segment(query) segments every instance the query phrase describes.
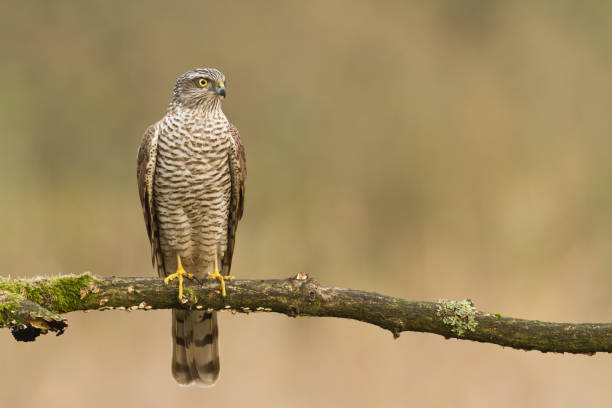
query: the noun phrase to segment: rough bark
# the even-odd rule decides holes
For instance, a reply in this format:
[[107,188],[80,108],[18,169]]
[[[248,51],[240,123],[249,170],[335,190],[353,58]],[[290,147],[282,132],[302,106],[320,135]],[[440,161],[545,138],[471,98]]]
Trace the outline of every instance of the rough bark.
[[28,341],[47,331],[63,332],[66,320],[57,314],[80,310],[142,310],[174,308],[228,310],[245,313],[256,312],[277,312],[293,317],[306,316],[321,316],[347,318],[372,324],[390,331],[396,338],[403,331],[429,332],[452,338],[497,344],[518,349],[554,352],[581,353],[591,355],[597,352],[612,352],[612,323],[556,323],[519,319],[479,311],[467,300],[458,301],[440,300],[436,302],[410,301],[375,293],[337,287],[324,286],[304,275],[282,280],[236,280],[227,283],[227,297],[220,296],[218,281],[207,281],[202,284],[185,281],[183,299],[178,300],[176,281],[166,286],[161,278],[131,277],[113,277],[103,278],[85,274],[27,280],[0,278],[0,327],[10,327],[17,339]]

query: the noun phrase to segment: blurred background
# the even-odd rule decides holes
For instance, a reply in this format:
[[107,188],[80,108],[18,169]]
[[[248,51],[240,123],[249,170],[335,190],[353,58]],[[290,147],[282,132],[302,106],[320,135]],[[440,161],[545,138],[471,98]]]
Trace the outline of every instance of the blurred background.
[[[517,317],[556,321],[589,322],[612,321],[612,79],[612,2],[468,1],[376,1],[301,2],[273,1],[260,5],[248,1],[214,2],[22,1],[0,5],[0,256],[3,276],[28,277],[89,271],[98,275],[154,275],[136,187],[136,151],[144,129],[164,114],[176,76],[196,66],[215,66],[228,77],[227,116],[239,127],[247,150],[248,170],[246,215],[239,227],[233,274],[242,278],[284,278],[303,271],[325,284],[369,290],[415,300],[471,298],[479,309]],[[170,311],[142,313],[102,312],[68,314],[70,327],[63,337],[46,336],[31,344],[16,343],[7,330],[0,332],[1,396],[7,406],[149,406],[311,406],[539,407],[610,406],[612,357],[601,353],[593,357],[527,352],[409,332],[396,339],[377,327],[338,319],[292,319],[279,315],[220,315],[222,376],[214,389],[179,389],[170,374]]]

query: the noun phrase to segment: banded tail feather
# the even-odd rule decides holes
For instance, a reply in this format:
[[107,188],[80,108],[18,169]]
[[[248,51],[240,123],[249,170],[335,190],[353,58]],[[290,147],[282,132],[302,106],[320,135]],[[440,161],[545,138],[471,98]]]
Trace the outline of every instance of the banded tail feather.
[[216,312],[172,310],[172,334],[173,340],[172,373],[176,381],[182,386],[196,385],[202,387],[211,387],[218,379],[220,367],[218,343],[218,329]]

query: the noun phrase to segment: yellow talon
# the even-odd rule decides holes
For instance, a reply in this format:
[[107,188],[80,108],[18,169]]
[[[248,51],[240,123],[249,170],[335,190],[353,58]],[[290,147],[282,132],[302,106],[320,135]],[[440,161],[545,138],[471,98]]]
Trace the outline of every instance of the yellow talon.
[[216,253],[215,256],[214,267],[213,272],[209,272],[206,277],[206,279],[216,279],[220,281],[221,289],[221,293],[224,298],[226,295],[225,280],[231,281],[234,277],[230,275],[224,276],[219,273]]
[[177,258],[178,264],[176,273],[169,275],[163,280],[166,285],[173,279],[178,278],[179,283],[178,294],[178,300],[182,299],[183,295],[183,277],[193,280],[195,280],[193,274],[186,272],[182,265],[180,255],[177,254]]

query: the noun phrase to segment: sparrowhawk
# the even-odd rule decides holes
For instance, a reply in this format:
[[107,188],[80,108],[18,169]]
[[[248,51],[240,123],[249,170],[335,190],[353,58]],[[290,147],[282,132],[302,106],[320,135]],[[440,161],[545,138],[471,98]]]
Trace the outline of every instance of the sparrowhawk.
[[[221,103],[226,94],[224,74],[214,68],[198,68],[185,73],[177,79],[172,98],[165,116],[146,130],[138,152],[137,176],[139,193],[152,252],[153,265],[157,265],[158,275],[168,280],[179,278],[179,298],[182,298],[182,277],[212,278],[220,279],[222,295],[226,296],[224,279],[229,278],[237,225],[243,214],[246,170],[244,149],[237,128],[228,121],[221,108]],[[173,342],[172,373],[178,384],[207,386],[215,384],[219,373],[218,330],[216,312],[172,310],[172,334]]]

